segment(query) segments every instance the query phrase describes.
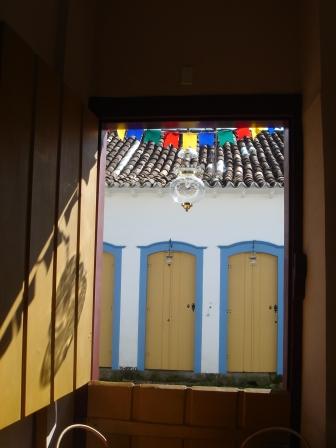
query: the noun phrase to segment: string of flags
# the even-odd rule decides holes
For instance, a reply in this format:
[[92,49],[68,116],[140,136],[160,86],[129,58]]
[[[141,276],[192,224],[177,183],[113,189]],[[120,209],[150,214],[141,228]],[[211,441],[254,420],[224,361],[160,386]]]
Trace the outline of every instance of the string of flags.
[[[181,145],[183,149],[190,148],[196,148],[198,143],[201,146],[207,145],[210,146],[215,145],[217,140],[218,145],[222,146],[227,142],[235,144],[237,141],[246,137],[254,139],[261,131],[266,130],[271,133],[275,131],[275,128],[270,128],[251,127],[253,128],[241,127],[243,128],[231,129],[219,129],[216,131],[199,131],[193,132],[189,131],[165,131],[163,135],[163,147],[167,147],[170,145],[177,148]],[[143,143],[154,142],[152,143],[158,144],[162,138],[162,131],[159,129],[117,129],[116,131],[119,138],[122,140],[132,137],[140,141],[143,139]]]

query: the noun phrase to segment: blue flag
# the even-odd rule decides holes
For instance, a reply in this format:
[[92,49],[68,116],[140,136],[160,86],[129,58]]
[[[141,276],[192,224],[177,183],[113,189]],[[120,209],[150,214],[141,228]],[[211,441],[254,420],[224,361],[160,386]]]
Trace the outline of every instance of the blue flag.
[[275,128],[273,127],[269,128],[268,127],[268,131],[271,135],[274,131],[275,133]]
[[138,140],[141,141],[143,134],[144,130],[142,129],[128,129],[126,133],[126,138],[133,137],[134,137]]
[[215,133],[213,132],[200,132],[198,138],[199,136],[199,144],[200,146],[207,145],[211,146],[215,144]]

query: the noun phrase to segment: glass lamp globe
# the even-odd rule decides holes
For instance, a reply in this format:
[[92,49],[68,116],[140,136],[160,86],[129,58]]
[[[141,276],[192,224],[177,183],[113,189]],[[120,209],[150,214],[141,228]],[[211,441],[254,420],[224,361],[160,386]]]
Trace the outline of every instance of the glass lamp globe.
[[187,211],[191,208],[194,203],[198,201],[204,196],[205,192],[205,187],[203,181],[195,175],[196,171],[194,168],[182,168],[178,176],[171,182],[170,187],[172,196],[174,201],[181,204],[183,208]]

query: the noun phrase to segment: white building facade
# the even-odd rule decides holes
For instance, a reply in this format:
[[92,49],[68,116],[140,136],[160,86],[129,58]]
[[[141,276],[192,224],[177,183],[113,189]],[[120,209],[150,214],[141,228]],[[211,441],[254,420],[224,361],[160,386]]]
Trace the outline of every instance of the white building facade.
[[[278,296],[282,295],[283,275],[284,217],[284,195],[282,187],[247,187],[241,186],[236,188],[230,187],[207,188],[205,198],[193,206],[189,212],[185,212],[182,207],[173,201],[168,188],[106,188],[104,214],[104,252],[115,254],[114,300],[112,326],[112,346],[111,367],[115,369],[125,367],[144,368],[144,337],[146,322],[143,302],[146,296],[145,264],[140,258],[156,251],[168,251],[171,240],[171,250],[189,251],[196,256],[200,254],[196,277],[198,302],[195,335],[195,364],[194,371],[206,373],[226,372],[226,354],[226,316],[225,290],[227,286],[226,269],[227,258],[225,254],[239,253],[245,250],[265,252],[278,256]],[[278,297],[279,313],[277,372],[282,373],[283,340],[283,297]]]

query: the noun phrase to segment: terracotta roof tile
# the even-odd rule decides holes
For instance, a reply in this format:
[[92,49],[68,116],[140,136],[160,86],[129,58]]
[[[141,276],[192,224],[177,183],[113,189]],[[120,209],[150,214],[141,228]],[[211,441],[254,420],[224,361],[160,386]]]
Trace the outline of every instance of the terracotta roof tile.
[[[267,131],[262,131],[256,138],[244,137],[235,144],[227,142],[222,146],[201,146],[198,153],[198,157],[190,156],[183,162],[184,166],[197,167],[198,174],[207,186],[214,187],[249,187],[254,186],[259,188],[266,187],[284,187],[284,139],[283,132],[277,130],[271,134]],[[167,148],[163,148],[163,133],[158,145],[153,142],[141,143],[138,147],[134,146],[137,141],[133,138],[128,138],[124,141],[120,140],[115,133],[111,132],[108,136],[107,145],[106,168],[106,184],[110,187],[166,187],[177,175],[183,161],[179,154],[180,148],[174,148],[171,144]]]

